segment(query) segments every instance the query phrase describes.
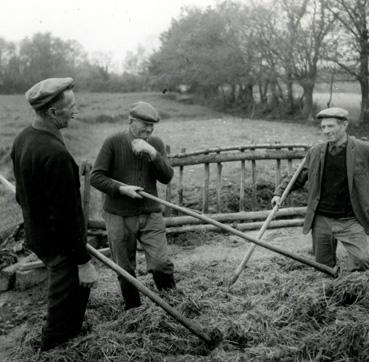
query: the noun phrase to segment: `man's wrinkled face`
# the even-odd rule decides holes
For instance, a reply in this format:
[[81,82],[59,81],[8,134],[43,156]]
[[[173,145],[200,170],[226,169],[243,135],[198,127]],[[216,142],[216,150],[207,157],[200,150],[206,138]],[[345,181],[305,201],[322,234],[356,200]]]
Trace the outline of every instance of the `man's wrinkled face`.
[[154,128],[154,124],[152,122],[148,122],[140,119],[134,118],[130,118],[130,130],[132,134],[135,138],[140,138],[145,140],[149,138],[149,137],[153,132]]
[[53,105],[49,110],[52,117],[57,128],[60,129],[68,127],[69,121],[75,117],[77,113],[77,110],[75,102],[75,98],[74,94],[72,90],[68,90],[64,92],[64,98]]
[[335,118],[325,118],[321,120],[321,129],[324,136],[328,142],[339,143],[345,140],[346,134],[346,130],[348,125],[348,121],[341,121]]

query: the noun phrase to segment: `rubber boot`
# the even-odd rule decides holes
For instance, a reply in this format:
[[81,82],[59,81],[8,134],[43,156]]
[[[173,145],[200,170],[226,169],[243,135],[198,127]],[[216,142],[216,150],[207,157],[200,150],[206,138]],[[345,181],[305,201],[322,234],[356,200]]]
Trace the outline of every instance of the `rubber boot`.
[[153,272],[153,278],[156,286],[159,291],[163,290],[174,289],[176,288],[176,285],[173,274],[167,274],[160,272]]
[[127,310],[133,308],[139,307],[141,304],[140,296],[137,288],[130,283],[124,280],[119,280],[123,299],[124,299],[125,307],[124,309]]

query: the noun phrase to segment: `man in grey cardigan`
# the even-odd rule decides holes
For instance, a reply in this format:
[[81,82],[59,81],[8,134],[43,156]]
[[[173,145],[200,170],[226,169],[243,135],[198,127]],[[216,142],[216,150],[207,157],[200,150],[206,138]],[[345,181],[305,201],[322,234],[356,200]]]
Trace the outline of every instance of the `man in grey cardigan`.
[[[369,143],[361,141],[347,135],[346,131],[348,124],[348,112],[341,108],[334,107],[323,110],[316,115],[321,122],[321,128],[327,142],[321,143],[311,148],[308,152],[304,166],[292,189],[302,187],[308,180],[308,193],[307,210],[303,231],[307,234],[311,228],[316,261],[332,267],[336,266],[336,246],[337,240],[341,242],[348,253],[347,266],[349,271],[369,269],[369,257],[367,235],[369,231]],[[289,179],[284,179],[276,189],[272,204],[279,203],[280,196],[287,185]]]
[[[175,281],[173,275],[173,265],[168,256],[167,243],[161,206],[152,200],[145,199],[136,191],[143,190],[157,197],[157,181],[165,184],[169,183],[173,176],[173,170],[168,161],[164,145],[161,139],[151,135],[154,129],[154,124],[160,120],[157,110],[147,102],[137,102],[131,108],[129,114],[129,129],[110,136],[105,141],[97,157],[91,176],[91,184],[105,194],[104,209],[104,218],[107,228],[109,244],[114,261],[135,277],[137,239],[141,244],[145,253],[148,272],[153,273],[153,278],[158,290],[175,288]],[[141,304],[138,290],[122,278],[118,277],[126,309],[137,307]]]

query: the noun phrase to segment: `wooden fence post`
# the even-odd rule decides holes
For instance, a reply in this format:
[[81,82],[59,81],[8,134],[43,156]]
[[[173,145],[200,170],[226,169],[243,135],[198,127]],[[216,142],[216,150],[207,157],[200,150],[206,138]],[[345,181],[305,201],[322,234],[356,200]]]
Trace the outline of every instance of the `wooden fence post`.
[[[293,161],[292,159],[288,159],[288,175],[291,175],[293,171]],[[289,206],[293,203],[292,195],[291,193],[287,196],[285,204]],[[293,147],[289,147],[288,149],[289,151],[293,151]]]
[[[288,174],[292,174],[293,170],[292,163],[292,159],[288,159]],[[291,147],[288,148],[289,151],[293,151],[293,148]]]
[[[183,180],[184,166],[182,165],[180,166],[179,167],[179,178],[178,193],[178,197],[179,205],[182,206],[183,206],[183,193],[184,189]],[[186,148],[182,148],[181,151],[181,153],[185,153],[186,152]]]
[[[239,207],[239,211],[244,211],[245,209],[245,189],[246,171],[245,162],[243,159],[241,162],[241,168],[240,187],[240,194]],[[240,151],[243,152],[243,150]]]
[[[166,187],[166,201],[171,202],[171,197],[172,193],[171,186],[171,182],[169,182]],[[164,214],[164,216],[170,216],[171,214],[171,209],[169,207],[165,207]],[[168,156],[170,153],[170,146],[168,145],[166,145],[166,152]]]
[[[252,209],[253,211],[256,207],[257,201],[257,192],[256,173],[256,160],[252,160],[251,162],[252,168],[251,172],[252,184]],[[251,148],[250,150],[255,150],[255,148]]]
[[282,160],[278,159],[276,161],[276,167],[275,182],[275,186],[278,186],[280,182],[281,178],[281,161]]
[[[216,183],[217,201],[217,211],[218,213],[221,212],[221,197],[222,179],[222,169],[223,167],[221,162],[218,162],[217,165],[217,179]],[[221,152],[216,152],[219,153]]]
[[209,163],[205,163],[204,166],[204,180],[203,193],[202,212],[204,213],[208,213],[209,205],[209,193],[210,173],[210,168]]
[[83,207],[85,222],[86,229],[87,231],[88,219],[89,221],[90,197],[90,179],[92,166],[88,161],[84,161],[81,165],[80,171],[82,176],[84,176],[83,199]]

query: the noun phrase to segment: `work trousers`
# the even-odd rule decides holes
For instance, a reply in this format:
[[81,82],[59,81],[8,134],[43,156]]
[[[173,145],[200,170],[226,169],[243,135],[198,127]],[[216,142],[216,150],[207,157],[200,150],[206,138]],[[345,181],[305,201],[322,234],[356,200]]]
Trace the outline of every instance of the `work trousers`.
[[79,286],[78,268],[77,264],[69,257],[64,255],[59,255],[54,257],[50,257],[38,256],[46,264],[48,276],[48,295],[47,318],[42,334],[41,349],[47,350],[56,346],[74,337],[80,332],[82,325],[90,292],[90,288]]
[[[105,212],[103,216],[107,227],[108,238],[113,260],[120,266],[135,277],[137,240],[139,241],[144,251],[147,265],[147,271],[152,273],[154,281],[158,290],[175,288],[175,283],[173,275],[174,266],[168,255],[167,241],[165,231],[165,224],[161,213],[153,213],[122,217],[122,216]],[[137,289],[128,282],[123,277],[118,276],[122,294],[125,304],[125,309],[140,306],[140,298]]]
[[313,245],[314,243],[315,251],[316,261],[331,267],[335,266],[336,262],[336,255],[337,241],[340,241],[346,250],[348,255],[347,262],[347,269],[350,271],[361,270],[365,270],[369,269],[369,256],[367,236],[364,229],[354,217],[335,219],[320,215],[316,215],[314,221],[312,231]]

